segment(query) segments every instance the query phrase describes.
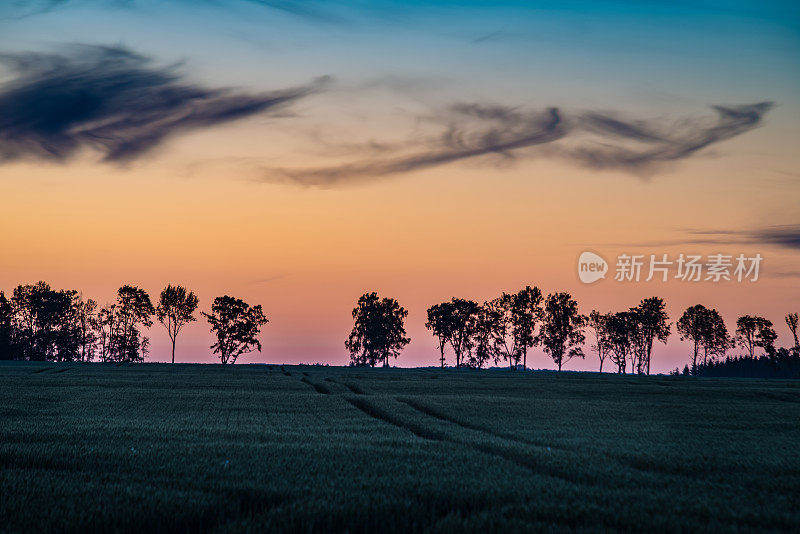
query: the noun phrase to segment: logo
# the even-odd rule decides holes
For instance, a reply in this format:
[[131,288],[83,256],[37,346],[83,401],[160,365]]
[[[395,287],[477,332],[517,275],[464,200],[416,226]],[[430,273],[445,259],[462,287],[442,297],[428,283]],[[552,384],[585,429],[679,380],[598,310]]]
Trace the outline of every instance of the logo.
[[590,284],[604,278],[608,270],[608,263],[600,256],[592,252],[585,251],[581,254],[578,261],[578,275],[581,281],[586,284]]

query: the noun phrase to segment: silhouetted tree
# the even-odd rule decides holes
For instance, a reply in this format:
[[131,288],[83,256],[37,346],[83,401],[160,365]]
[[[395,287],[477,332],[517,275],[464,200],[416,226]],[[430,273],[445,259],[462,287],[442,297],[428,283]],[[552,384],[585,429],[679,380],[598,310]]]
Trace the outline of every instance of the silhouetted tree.
[[240,299],[227,296],[217,297],[213,302],[210,315],[202,311],[202,315],[206,317],[211,327],[211,332],[216,335],[217,340],[210,348],[219,355],[222,364],[234,363],[240,355],[255,350],[261,351],[262,346],[258,338],[261,327],[268,323],[268,319],[264,316],[261,305],[251,306]]
[[714,361],[724,358],[727,350],[734,346],[734,342],[728,334],[728,330],[720,313],[715,309],[710,309],[703,335],[702,347],[703,349],[703,365],[705,365],[710,361]]
[[597,353],[600,363],[599,372],[603,372],[603,364],[611,349],[609,335],[607,327],[608,314],[601,314],[597,311],[593,310],[588,317],[587,326],[594,332],[595,343],[591,348]]
[[196,321],[194,314],[197,308],[199,300],[195,294],[184,287],[168,285],[160,294],[159,303],[156,309],[156,314],[159,321],[166,329],[172,345],[172,361],[173,365],[175,361],[175,353],[176,339],[182,327],[191,322]]
[[74,311],[73,302],[78,292],[71,290],[53,290],[47,283],[40,281],[35,284],[21,285],[15,288],[11,301],[13,320],[14,337],[24,359],[40,361],[50,360],[67,361],[77,358],[77,347],[76,338],[72,329],[74,325]]
[[780,348],[771,356],[751,357],[747,355],[739,357],[728,357],[723,360],[712,360],[705,364],[700,363],[695,371],[695,375],[713,377],[769,378],[775,378],[796,379],[800,378],[800,354],[790,351],[785,348]]
[[77,337],[77,343],[79,350],[79,356],[82,361],[90,361],[94,359],[98,338],[98,331],[100,327],[97,314],[97,302],[91,299],[84,300],[79,295],[74,301],[75,315],[75,326],[74,330]]
[[543,296],[538,287],[527,286],[514,296],[512,303],[512,329],[514,337],[516,338],[515,343],[522,355],[523,369],[527,369],[527,353],[530,348],[539,343],[535,333],[536,326],[541,319],[543,314],[542,305]]
[[772,327],[772,322],[762,317],[746,315],[738,318],[736,332],[737,336],[737,340],[741,347],[748,351],[750,358],[754,358],[755,348],[763,348],[767,354],[771,355],[775,352],[774,343],[777,338],[777,334]]
[[116,351],[116,343],[120,338],[118,333],[119,329],[119,324],[117,318],[117,308],[116,304],[110,304],[105,306],[98,312],[97,319],[97,327],[98,343],[100,351],[100,361],[107,362],[111,360]]
[[583,329],[587,319],[579,313],[577,303],[566,291],[548,295],[545,303],[542,324],[538,339],[556,364],[560,372],[563,364],[575,357],[584,358],[584,354],[581,347],[585,340]]
[[117,337],[112,342],[113,350],[110,354],[111,360],[122,361],[143,361],[147,353],[150,340],[140,332],[140,328],[153,326],[152,315],[156,312],[147,292],[135,286],[124,285],[118,291],[115,313],[116,327],[112,329],[112,335]]
[[512,369],[516,368],[521,358],[526,366],[526,357],[528,349],[536,344],[535,328],[542,314],[541,307],[542,296],[538,288],[529,286],[515,294],[504,293],[499,297],[485,304],[491,315],[493,329],[492,336],[496,361],[502,359],[508,362]]
[[441,367],[445,368],[445,352],[446,344],[449,343],[452,335],[453,321],[453,307],[451,302],[445,302],[443,303],[434,305],[428,308],[427,313],[427,321],[425,326],[438,339],[438,347],[440,351],[440,359]]
[[661,298],[651,297],[642,300],[638,306],[630,310],[634,315],[638,330],[637,337],[640,342],[641,349],[636,372],[644,372],[649,375],[653,344],[656,339],[666,344],[670,331],[670,327],[665,309],[665,303]]
[[10,302],[2,291],[0,291],[0,360],[8,360],[15,359],[15,354],[13,348],[13,310]]
[[723,319],[716,309],[710,309],[698,304],[686,309],[676,326],[682,340],[691,340],[693,345],[691,373],[695,373],[698,365],[698,359],[702,350],[702,364],[706,364],[710,359],[723,358],[727,350],[732,343]]
[[425,326],[438,338],[441,358],[441,364],[443,368],[445,364],[444,354],[446,343],[450,344],[454,352],[457,367],[471,363],[467,361],[472,347],[472,340],[476,317],[479,305],[474,301],[457,298],[453,298],[450,302],[446,302],[432,306],[428,310],[428,321]]
[[480,309],[480,305],[474,301],[457,298],[453,298],[451,302],[452,306],[452,332],[450,338],[450,343],[456,357],[456,366],[467,365],[471,367],[482,367],[481,360],[472,357],[472,351],[475,331]]
[[475,368],[481,368],[493,359],[497,360],[496,350],[494,342],[494,335],[496,315],[494,311],[487,305],[479,306],[476,309],[472,326],[470,340],[471,350],[469,353],[468,366]]
[[677,330],[680,336],[681,340],[691,340],[693,344],[692,371],[697,367],[697,361],[700,350],[708,336],[711,312],[705,306],[698,304],[687,308],[676,325]]
[[797,335],[798,327],[798,313],[790,313],[785,317],[785,321],[790,330],[792,334],[794,343],[793,347],[793,351],[800,352],[800,344],[798,341],[798,333]]
[[630,311],[620,312],[607,315],[605,324],[608,337],[610,352],[609,354],[612,362],[616,364],[618,368],[618,373],[625,374],[627,366],[627,361],[632,351],[633,337],[635,330],[635,320]]
[[375,366],[378,362],[382,362],[384,366],[388,366],[390,357],[396,358],[400,352],[411,340],[405,334],[404,321],[408,313],[395,299],[389,298],[380,299],[376,293],[372,292],[361,296],[352,312],[352,316],[355,322],[354,326],[345,344],[351,355],[351,364]]

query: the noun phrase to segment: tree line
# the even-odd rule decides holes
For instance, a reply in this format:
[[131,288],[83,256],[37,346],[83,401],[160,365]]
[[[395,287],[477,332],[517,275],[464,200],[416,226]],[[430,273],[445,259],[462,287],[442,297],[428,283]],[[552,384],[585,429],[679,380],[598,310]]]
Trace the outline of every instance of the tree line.
[[[149,339],[142,331],[154,324],[154,318],[164,327],[171,342],[173,364],[178,335],[186,324],[195,321],[199,300],[194,293],[179,285],[165,287],[154,307],[148,292],[138,287],[126,284],[118,289],[115,301],[99,308],[95,299],[85,299],[77,290],[54,290],[47,282],[34,283],[15,287],[10,299],[0,290],[0,360],[135,362],[144,361],[149,349]],[[239,299],[225,295],[214,299],[210,313],[201,312],[208,322],[217,341],[210,347],[223,364],[233,363],[241,354],[262,349],[258,337],[261,329],[268,321],[259,305],[251,306]]]
[[[539,288],[527,286],[516,293],[503,293],[497,298],[480,303],[472,300],[456,297],[428,308],[426,327],[436,339],[441,367],[446,367],[448,352],[452,353],[452,362],[455,367],[483,368],[491,363],[506,365],[511,369],[526,368],[529,349],[539,346],[550,356],[559,371],[572,358],[585,358],[584,348],[587,332],[591,337],[590,349],[598,356],[600,373],[606,361],[614,365],[617,373],[650,374],[654,345],[658,342],[665,344],[673,331],[664,300],[659,297],[645,298],[636,306],[624,311],[601,313],[593,309],[587,316],[579,313],[578,304],[568,292],[555,292],[544,297]],[[730,334],[719,312],[699,304],[687,308],[674,326],[681,340],[690,342],[692,347],[686,372],[697,374],[726,360],[727,353],[739,346],[747,352],[741,359],[756,360],[758,351],[763,351],[763,357],[774,359],[778,355],[800,358],[797,312],[787,315],[785,319],[795,342],[791,349],[775,349],[776,334],[771,321],[763,317],[746,315],[737,319],[735,332]],[[345,344],[351,355],[351,365],[389,365],[390,358],[396,358],[409,342],[403,323],[408,313],[396,300],[369,293],[361,297],[352,313],[355,324]],[[782,364],[782,370],[791,368],[790,364]]]
[[[515,293],[506,293],[482,303],[459,297],[428,307],[426,326],[437,340],[440,366],[445,367],[451,352],[454,367],[482,368],[491,364],[527,368],[527,354],[537,346],[550,356],[559,371],[573,358],[584,358],[587,333],[601,373],[606,362],[615,366],[617,373],[650,374],[654,344],[667,342],[672,329],[663,298],[649,297],[625,311],[581,314],[576,300],[566,291],[544,295],[538,287],[527,286]],[[56,290],[43,281],[16,287],[9,298],[0,290],[0,360],[135,362],[145,361],[150,341],[143,331],[159,321],[170,339],[173,364],[178,337],[184,326],[197,320],[199,297],[181,285],[166,285],[154,306],[147,291],[129,284],[118,288],[116,300],[100,308],[94,299],[85,299],[77,290]],[[784,317],[795,344],[790,348],[776,349],[777,334],[770,319],[747,315],[738,318],[732,335],[718,311],[699,304],[687,308],[674,326],[681,340],[690,342],[691,350],[685,374],[738,373],[759,368],[761,374],[790,373],[800,355],[797,312]],[[408,313],[394,298],[382,298],[372,291],[361,296],[352,312],[354,327],[345,342],[352,365],[388,366],[410,341],[404,326]],[[225,295],[214,299],[209,312],[199,312],[207,321],[216,341],[210,347],[223,364],[234,363],[241,354],[262,350],[259,334],[268,321],[260,305],[251,306],[240,299]],[[739,359],[727,356],[737,346],[746,352]]]

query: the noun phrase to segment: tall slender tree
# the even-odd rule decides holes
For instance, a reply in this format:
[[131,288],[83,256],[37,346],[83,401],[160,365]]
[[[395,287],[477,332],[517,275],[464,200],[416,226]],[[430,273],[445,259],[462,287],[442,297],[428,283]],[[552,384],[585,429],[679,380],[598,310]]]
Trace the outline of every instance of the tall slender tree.
[[13,311],[11,303],[2,291],[0,291],[0,360],[8,360],[15,359],[17,355],[15,353],[13,347]]
[[734,340],[729,336],[727,328],[721,315],[716,309],[710,309],[703,337],[703,366],[712,361],[724,359],[727,350],[735,345]]
[[453,298],[451,302],[452,304],[452,330],[450,338],[450,343],[456,357],[457,368],[465,364],[471,367],[480,367],[484,364],[479,362],[472,357],[472,350],[474,346],[474,336],[480,310],[480,306],[477,302],[470,300],[458,298]]
[[115,351],[111,356],[118,361],[143,361],[148,351],[149,339],[143,335],[140,329],[152,327],[152,316],[155,312],[150,297],[146,291],[135,286],[125,285],[118,290],[116,306],[116,317],[117,327],[114,333],[119,337],[114,344]]
[[543,295],[538,287],[527,286],[513,296],[511,312],[512,312],[512,331],[515,338],[515,344],[522,357],[523,369],[527,369],[527,354],[528,350],[539,343],[536,333],[537,323],[542,319],[543,313],[542,307]]
[[573,300],[569,293],[561,292],[548,295],[545,303],[541,329],[538,337],[545,350],[557,365],[558,371],[562,370],[562,365],[575,357],[584,358],[584,354],[582,348],[585,338],[583,331],[587,319],[579,313],[577,301]]
[[191,322],[196,321],[194,314],[198,306],[199,299],[194,293],[179,285],[174,286],[169,285],[160,292],[159,303],[156,309],[156,315],[159,321],[166,329],[172,345],[172,363],[175,364],[175,353],[176,339],[183,326]]
[[425,326],[437,339],[440,352],[440,364],[443,369],[445,366],[445,353],[446,345],[451,341],[453,326],[453,306],[451,302],[446,302],[434,305],[427,309],[427,321]]
[[643,349],[639,363],[640,365],[638,371],[643,371],[649,375],[653,345],[655,340],[666,343],[670,332],[670,326],[663,299],[656,297],[651,297],[642,300],[636,308],[631,309],[635,316]]
[[792,334],[794,343],[793,349],[796,353],[800,351],[800,344],[798,341],[798,322],[799,318],[798,313],[790,313],[785,317],[785,321],[790,330]]
[[627,362],[632,351],[635,320],[629,311],[624,311],[611,314],[607,316],[605,325],[608,337],[610,358],[617,366],[617,372],[621,374],[625,374],[627,369]]
[[601,374],[603,371],[603,365],[611,349],[607,324],[608,320],[608,314],[602,314],[593,309],[588,318],[587,325],[592,331],[596,342],[592,345],[592,349],[596,352],[600,362],[599,371]]
[[710,310],[702,305],[698,304],[687,308],[676,325],[681,340],[689,340],[693,343],[692,364],[692,371],[696,370],[698,356],[708,334]]
[[77,296],[74,302],[75,312],[75,331],[77,338],[77,344],[79,348],[81,361],[90,361],[94,359],[97,345],[99,323],[97,313],[97,302],[92,299],[88,299],[84,300],[81,296]]

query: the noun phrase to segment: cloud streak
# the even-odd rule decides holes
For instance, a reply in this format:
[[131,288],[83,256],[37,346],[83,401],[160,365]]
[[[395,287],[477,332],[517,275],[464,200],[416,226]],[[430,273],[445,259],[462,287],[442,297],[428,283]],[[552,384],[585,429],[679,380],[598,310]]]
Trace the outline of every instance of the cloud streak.
[[176,134],[202,129],[261,113],[279,110],[318,89],[325,80],[321,79],[309,85],[266,93],[250,94],[222,88],[208,88],[184,81],[177,65],[162,67],[154,65],[151,59],[121,47],[74,45],[61,54],[26,53],[0,56],[0,61],[11,67],[17,77],[0,89],[0,163],[21,159],[34,159],[61,162],[68,160],[84,148],[90,147],[100,151],[107,162],[126,162],[140,157]]
[[474,103],[454,105],[434,115],[434,122],[439,125],[439,134],[433,138],[416,138],[376,157],[365,148],[363,157],[356,153],[352,162],[335,166],[306,169],[268,169],[265,176],[266,181],[287,180],[306,185],[329,186],[429,168],[441,165],[488,156],[501,156],[494,161],[504,162],[522,156],[533,155],[559,157],[591,169],[624,171],[643,177],[650,176],[672,162],[683,160],[710,146],[742,134],[761,125],[764,116],[772,106],[771,101],[737,106],[713,106],[715,116],[691,117],[678,121],[663,119],[633,119],[617,113],[597,112],[569,113],[554,107],[539,111],[526,111],[515,107]]
[[695,230],[690,233],[694,235],[711,236],[710,239],[715,239],[721,242],[755,244],[766,244],[796,250],[800,250],[800,224],[790,224],[786,225],[774,225],[748,230],[717,231]]
[[[171,0],[176,3],[196,4],[202,2],[209,4],[233,4],[237,3],[255,5],[308,20],[309,22],[342,24],[345,22],[340,18],[321,8],[325,3],[309,0],[301,1],[285,0]],[[13,18],[24,18],[53,11],[73,5],[92,4],[123,8],[129,8],[141,4],[139,0],[19,0],[10,6],[5,6],[11,13]]]
[[605,246],[644,248],[691,245],[727,246],[734,245],[752,245],[769,246],[800,251],[800,224],[787,224],[783,225],[773,225],[749,229],[723,230],[695,229],[685,230],[687,237],[680,239],[653,241],[634,243],[606,243]]

